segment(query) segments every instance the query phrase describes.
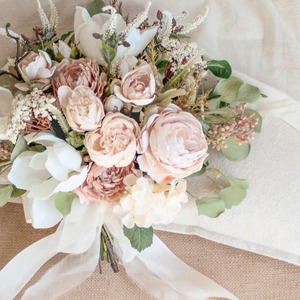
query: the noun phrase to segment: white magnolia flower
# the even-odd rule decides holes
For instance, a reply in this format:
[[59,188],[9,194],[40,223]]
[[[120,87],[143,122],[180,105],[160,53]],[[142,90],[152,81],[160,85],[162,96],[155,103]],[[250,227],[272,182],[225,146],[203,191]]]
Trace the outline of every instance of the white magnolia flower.
[[65,41],[59,40],[58,43],[53,43],[53,50],[55,55],[61,54],[64,58],[70,58],[71,54],[71,49]]
[[[86,9],[82,7],[76,7],[76,10],[74,22],[75,42],[79,44],[80,49],[87,57],[96,59],[100,65],[107,65],[100,50],[101,46],[101,40],[94,38],[93,34],[96,33],[103,35],[109,29],[111,14],[101,13],[97,14],[91,17]],[[141,53],[153,38],[155,36],[158,27],[151,27],[151,28],[141,31],[135,28],[131,30],[125,40],[130,44],[130,48],[127,53],[126,48],[122,45],[118,46],[116,58],[120,57],[125,52],[130,55],[136,56]],[[121,15],[115,14],[116,21],[115,26],[115,32],[117,35],[126,30],[127,26]]]
[[8,89],[1,87],[0,88],[0,108],[1,106],[0,115],[0,140],[6,140],[7,138],[6,131],[8,119],[12,107],[13,99],[12,93]]
[[87,175],[87,167],[81,167],[82,158],[79,153],[72,147],[64,141],[48,133],[41,133],[36,135],[30,134],[25,137],[28,143],[34,142],[45,146],[46,150],[42,152],[26,151],[20,154],[15,160],[8,176],[9,181],[14,184],[17,188],[23,189],[28,191],[27,196],[31,201],[31,211],[33,228],[48,228],[58,223],[63,217],[61,213],[55,208],[54,199],[54,194],[58,192],[66,192],[73,191],[83,183]]
[[186,180],[182,179],[174,181],[170,184],[166,185],[157,184],[148,176],[143,177],[141,171],[137,171],[135,176],[133,173],[125,177],[124,182],[126,186],[127,193],[120,199],[120,203],[114,209],[114,213],[122,218],[122,222],[126,227],[131,228],[135,225],[148,228],[154,224],[161,224],[166,225],[171,223],[175,219],[181,208],[181,203],[185,203],[189,200],[186,191]]

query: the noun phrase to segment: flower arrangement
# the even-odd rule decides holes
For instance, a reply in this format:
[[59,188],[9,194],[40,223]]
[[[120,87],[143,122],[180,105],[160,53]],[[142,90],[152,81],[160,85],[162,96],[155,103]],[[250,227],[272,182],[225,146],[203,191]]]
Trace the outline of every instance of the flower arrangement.
[[[122,248],[122,243],[142,253],[153,244],[153,226],[171,224],[188,201],[195,201],[199,214],[215,218],[229,208],[240,203],[247,196],[248,180],[228,176],[220,170],[209,166],[210,153],[218,151],[231,161],[244,160],[250,154],[250,141],[261,128],[261,116],[252,108],[247,106],[265,96],[256,88],[231,75],[232,69],[226,60],[205,60],[204,51],[188,40],[188,34],[203,22],[208,14],[208,9],[193,21],[188,23],[186,12],[177,17],[166,11],[158,11],[154,20],[150,21],[149,14],[151,3],[147,3],[144,10],[130,21],[122,12],[122,4],[116,1],[106,6],[101,0],[96,0],[85,8],[76,7],[74,30],[66,33],[59,37],[56,33],[58,25],[58,11],[50,0],[51,14],[48,19],[38,0],[38,10],[43,27],[34,27],[35,39],[14,33],[8,24],[0,32],[17,45],[16,58],[9,58],[7,64],[0,72],[0,98],[2,110],[0,118],[0,172],[7,175],[8,182],[0,186],[0,206],[4,205],[13,197],[20,197],[32,223],[35,228],[48,228],[56,225],[62,220],[67,223],[76,211],[80,213],[77,222],[84,222],[94,214],[82,213],[88,210],[98,211],[94,227],[99,229],[101,259],[109,259],[114,270],[118,271],[117,259],[126,251]],[[193,176],[207,176],[218,183],[218,190],[207,196],[191,195],[187,179]],[[112,222],[118,222],[118,231]]]

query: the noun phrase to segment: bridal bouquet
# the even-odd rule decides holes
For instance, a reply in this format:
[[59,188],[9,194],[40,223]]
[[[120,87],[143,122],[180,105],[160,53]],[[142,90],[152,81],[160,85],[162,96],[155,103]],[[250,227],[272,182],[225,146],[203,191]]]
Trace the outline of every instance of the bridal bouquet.
[[[5,288],[5,299],[12,299],[36,271],[57,252],[71,253],[74,260],[73,270],[75,274],[79,258],[94,259],[91,269],[83,264],[80,278],[70,280],[61,291],[52,291],[50,282],[55,283],[64,271],[62,264],[46,274],[49,286],[37,284],[27,291],[23,299],[39,295],[58,295],[77,285],[92,273],[98,260],[110,260],[114,272],[118,272],[118,261],[122,262],[131,277],[145,287],[147,283],[140,282],[137,271],[130,271],[130,263],[138,258],[166,284],[176,290],[150,263],[149,250],[163,245],[154,234],[153,226],[171,224],[189,200],[194,202],[199,215],[216,217],[233,206],[238,204],[247,196],[248,180],[232,177],[209,165],[210,153],[218,151],[231,161],[244,160],[250,154],[250,141],[261,128],[261,116],[254,110],[247,106],[263,97],[259,89],[231,75],[231,67],[226,60],[206,60],[202,49],[189,40],[188,34],[205,20],[209,9],[190,23],[186,12],[176,17],[167,11],[158,11],[155,18],[149,17],[151,2],[146,3],[145,10],[132,19],[122,13],[122,3],[113,0],[108,6],[97,0],[85,7],[76,7],[73,30],[60,36],[56,33],[59,18],[55,5],[49,0],[51,11],[49,19],[37,0],[41,26],[34,27],[34,39],[13,32],[8,24],[0,32],[16,44],[16,54],[0,72],[0,100],[1,104],[0,127],[0,168],[7,181],[0,186],[0,206],[4,205],[12,198],[21,196],[26,218],[36,228],[49,228],[61,222],[57,230],[46,243],[42,240],[27,249],[32,255],[32,262],[28,262],[29,274],[20,277],[12,290]],[[217,188],[209,195],[194,195],[189,189],[187,177],[206,176],[216,182]],[[19,265],[15,262],[26,258],[20,254],[0,272],[4,277]],[[42,251],[44,256],[34,256]],[[227,296],[223,290],[218,295]],[[183,287],[181,293],[187,293]]]

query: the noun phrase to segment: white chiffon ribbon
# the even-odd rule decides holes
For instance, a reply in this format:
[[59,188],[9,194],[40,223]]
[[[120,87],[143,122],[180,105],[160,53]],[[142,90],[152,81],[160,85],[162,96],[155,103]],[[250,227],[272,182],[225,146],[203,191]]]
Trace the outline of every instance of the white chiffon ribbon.
[[53,267],[35,284],[27,290],[21,300],[32,300],[39,299],[50,300],[63,294],[80,284],[93,273],[98,263],[100,252],[100,229],[104,222],[114,239],[114,247],[129,277],[148,293],[158,299],[186,300],[205,299],[209,297],[220,297],[237,300],[232,294],[205,276],[191,268],[174,255],[163,243],[158,237],[154,236],[152,245],[140,253],[131,247],[129,240],[123,235],[123,227],[119,219],[114,216],[110,208],[104,207],[98,203],[92,203],[85,205],[75,202],[72,207],[72,212],[61,223],[55,233],[33,244],[21,252],[6,265],[0,272],[0,291],[1,299],[10,300],[14,299],[33,276],[45,263],[59,252],[67,253],[69,254]]

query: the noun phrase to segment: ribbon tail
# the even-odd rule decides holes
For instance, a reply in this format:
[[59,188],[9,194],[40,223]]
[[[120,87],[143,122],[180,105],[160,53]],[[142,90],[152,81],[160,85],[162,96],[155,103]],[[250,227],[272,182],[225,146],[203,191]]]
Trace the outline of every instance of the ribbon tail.
[[27,290],[22,299],[23,300],[48,299],[50,300],[62,295],[85,281],[88,277],[92,275],[98,263],[100,251],[100,232],[98,229],[95,240],[90,248],[85,252],[81,254],[69,254],[60,262],[52,268],[34,285]]
[[11,300],[15,298],[16,296],[40,268],[57,253],[53,248],[52,243],[53,235],[44,238],[33,244],[25,249],[16,256],[1,270],[0,275],[0,291],[1,299]]
[[153,242],[152,246],[141,252],[133,261],[124,263],[124,266],[128,275],[150,294],[158,299],[187,300],[193,300],[197,299],[206,300],[210,297],[219,297],[234,300],[238,300],[238,298],[222,287],[207,277],[192,268],[183,262],[170,251],[162,242],[158,237],[154,236]]

